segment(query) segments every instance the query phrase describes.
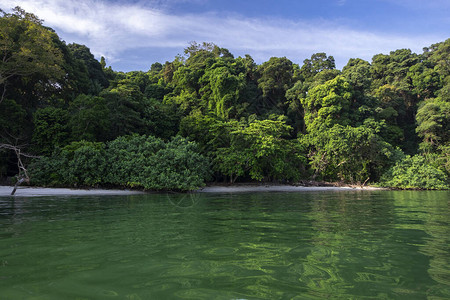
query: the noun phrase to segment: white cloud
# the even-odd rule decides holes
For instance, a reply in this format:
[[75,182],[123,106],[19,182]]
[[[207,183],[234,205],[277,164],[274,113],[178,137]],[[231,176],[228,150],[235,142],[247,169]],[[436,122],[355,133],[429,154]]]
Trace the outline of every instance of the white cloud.
[[339,67],[343,66],[351,56],[370,60],[374,54],[383,53],[400,48],[408,48],[420,52],[422,48],[443,39],[443,37],[425,37],[415,36],[407,37],[356,30],[331,22],[296,22],[280,19],[247,18],[243,16],[223,16],[218,13],[211,13],[176,15],[167,13],[164,7],[178,1],[205,1],[203,0],[175,0],[157,1],[129,4],[122,2],[110,2],[95,0],[0,0],[0,5],[4,10],[17,5],[43,19],[45,24],[55,29],[60,36],[68,42],[75,42],[87,45],[97,57],[102,55],[108,58],[110,62],[127,59],[121,57],[121,53],[138,48],[175,48],[180,52],[192,40],[212,42],[229,49],[232,53],[241,54],[248,53],[260,62],[266,60],[271,56],[286,56],[298,63],[316,52],[324,52],[335,57]]
[[403,7],[409,9],[421,10],[424,9],[434,9],[439,8],[437,9],[444,10],[450,8],[450,1],[446,0],[393,0],[381,0],[383,1],[392,3]]

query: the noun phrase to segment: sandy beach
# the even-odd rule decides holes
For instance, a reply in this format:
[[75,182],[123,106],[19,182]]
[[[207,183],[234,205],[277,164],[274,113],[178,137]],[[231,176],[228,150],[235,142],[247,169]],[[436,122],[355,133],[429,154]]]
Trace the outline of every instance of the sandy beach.
[[140,191],[122,190],[116,190],[94,189],[80,189],[58,188],[45,188],[35,187],[19,186],[14,196],[10,195],[14,187],[8,186],[0,186],[0,197],[4,197],[8,196],[13,197],[25,197],[48,196],[81,196],[104,195],[123,195],[142,194],[145,193]]
[[377,190],[380,188],[370,187],[351,187],[319,186],[302,186],[280,185],[238,185],[234,186],[209,186],[199,190],[199,192],[206,193],[228,193],[251,192],[301,192],[324,191],[345,191],[368,190]]
[[[307,187],[309,186],[273,185],[234,185],[230,186],[209,186],[195,192],[204,193],[228,193],[263,192],[302,192],[325,191],[346,191],[369,190],[376,190],[380,188],[372,187],[353,187],[315,186]],[[117,190],[95,189],[80,189],[58,188],[46,188],[36,187],[20,186],[13,197],[59,196],[81,196],[104,195],[123,195],[144,194],[147,192],[131,190]],[[13,189],[13,186],[0,186],[0,197],[9,197]]]

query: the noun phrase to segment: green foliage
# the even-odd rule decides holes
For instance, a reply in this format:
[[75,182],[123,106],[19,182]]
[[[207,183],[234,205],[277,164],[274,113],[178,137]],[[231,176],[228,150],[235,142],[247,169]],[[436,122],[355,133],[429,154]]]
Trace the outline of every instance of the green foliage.
[[151,83],[147,85],[146,85],[144,90],[144,94],[146,98],[150,99],[154,99],[160,102],[162,102],[164,98],[165,95],[171,91],[166,86],[162,84]]
[[189,66],[183,66],[174,72],[173,77],[173,81],[176,85],[178,87],[190,93],[194,93],[198,94],[200,88],[199,79],[203,76],[204,72],[204,67],[203,65],[196,68]]
[[196,92],[190,93],[186,90],[182,90],[180,94],[177,95],[173,93],[165,95],[163,103],[169,105],[176,105],[181,114],[188,115],[192,111],[196,109],[205,107],[206,105],[199,100]]
[[105,182],[110,184],[127,186],[125,185],[143,186],[143,180],[145,168],[148,164],[148,159],[158,151],[164,147],[164,142],[160,139],[150,136],[142,136],[134,134],[136,135],[125,136],[119,137],[107,144],[107,154],[108,172],[105,177]]
[[376,133],[377,131],[368,124],[364,126],[354,127],[336,124],[331,128],[320,131],[316,131],[305,136],[302,141],[310,148],[308,157],[310,161],[311,167],[314,172],[314,178],[318,177],[324,180],[339,180],[354,183],[358,182],[361,183],[371,180],[372,182],[378,179],[385,169],[391,165],[398,155],[398,150],[393,149],[390,145],[382,140]]
[[[28,76],[34,74],[39,74],[48,80],[59,79],[64,75],[62,68],[63,59],[61,51],[55,45],[53,41],[56,34],[44,27],[41,20],[31,13],[27,13],[19,7],[16,7],[11,15],[1,11],[2,15],[0,19],[0,47],[1,51],[0,78],[0,85],[5,91],[7,85],[14,76]],[[0,104],[3,99],[3,93],[1,94]]]
[[271,57],[268,61],[262,64],[258,67],[258,72],[262,75],[258,81],[258,86],[262,91],[263,106],[266,110],[270,110],[272,108],[285,110],[285,92],[292,87],[293,83],[294,67],[292,62],[285,57],[280,58],[276,57]]
[[28,171],[31,177],[31,184],[39,186],[62,186],[64,178],[61,177],[59,170],[67,167],[68,163],[61,155],[54,154],[52,157],[42,157],[33,161],[29,167]]
[[47,186],[96,186],[101,183],[106,170],[105,151],[105,147],[103,143],[97,143],[82,141],[80,142],[74,142],[61,149],[56,149],[52,156],[36,159],[30,167],[30,175],[33,184]]
[[[212,68],[208,70],[202,78],[202,81],[207,81],[208,84],[201,90],[207,94],[208,111],[211,111],[218,116],[222,118],[228,118],[232,113],[233,108],[237,105],[241,92],[245,85],[245,80],[243,74],[237,75],[233,74],[233,70],[225,66],[212,66]],[[211,91],[208,93],[208,88]]]
[[[171,62],[152,64],[149,71],[116,72],[106,65],[105,57],[98,63],[87,46],[75,44],[66,45],[53,30],[42,26],[42,20],[16,7],[11,15],[1,11],[0,24],[0,143],[30,145],[24,151],[47,155],[34,164],[35,180],[47,185],[92,186],[103,184],[140,187],[148,189],[177,189],[190,190],[202,185],[210,168],[205,156],[211,161],[216,180],[224,179],[295,181],[311,174],[315,178],[353,182],[375,181],[392,165],[401,153],[398,147],[408,154],[422,153],[431,167],[448,176],[450,79],[450,39],[430,46],[421,55],[402,49],[374,56],[371,63],[358,58],[350,59],[342,71],[336,70],[334,58],[323,53],[313,54],[301,67],[284,57],[273,57],[258,66],[249,55],[235,58],[228,50],[211,43],[191,43],[185,50],[185,56],[178,56]],[[16,172],[9,155],[1,155],[1,175]],[[195,145],[181,138],[172,138],[179,135],[189,138]],[[66,145],[71,141],[85,141]]]
[[209,178],[209,161],[198,152],[197,145],[180,137],[176,137],[166,143],[157,137],[133,135],[121,137],[106,144],[83,141],[79,142],[74,142],[61,149],[57,149],[51,157],[45,157],[35,160],[30,169],[31,178],[33,184],[48,186],[95,186],[107,184],[126,187],[139,187],[150,190],[180,190],[184,191],[195,190],[203,186],[205,181]]
[[410,86],[409,83],[408,72],[411,67],[420,62],[420,58],[417,54],[413,53],[408,49],[400,49],[395,51],[391,51],[389,55],[379,54],[374,56],[372,60],[372,66],[370,70],[372,75],[374,88],[387,84],[391,84],[399,88]]
[[342,71],[342,74],[352,85],[354,89],[363,92],[370,87],[371,80],[370,73],[370,67],[371,69],[370,63],[364,60],[360,59],[356,59],[352,58],[348,62],[346,66],[345,65]]
[[[392,100],[394,100],[393,104],[399,108],[394,107],[398,114],[396,118],[396,124],[387,123],[391,125],[399,126],[403,132],[404,137],[399,144],[406,153],[414,153],[417,151],[418,141],[415,131],[415,126],[414,122],[417,109],[417,104],[424,95],[420,95],[415,92],[419,91],[413,86],[415,68],[418,68],[417,64],[422,63],[423,56],[411,52],[409,49],[399,49],[401,50],[391,51],[389,55],[378,54],[373,57],[371,69],[372,85],[371,87],[373,96],[377,92],[379,88],[384,86],[389,88],[390,95],[393,96]],[[384,109],[386,106],[381,105]]]
[[[160,138],[167,140],[174,136],[178,133],[180,120],[180,115],[177,109],[174,105],[163,104],[156,100],[152,99],[144,99],[144,108],[142,114],[144,125],[145,134],[153,135]],[[144,130],[140,129],[135,131],[139,133]]]
[[444,172],[432,166],[428,160],[424,156],[420,155],[408,156],[399,161],[389,170],[384,174],[380,184],[385,187],[389,187],[405,189],[449,189],[449,178]]
[[378,105],[380,109],[378,112],[382,113],[382,110],[387,109],[392,109],[393,113],[384,116],[384,119],[393,123],[397,122],[397,118],[399,115],[403,117],[406,113],[406,107],[401,95],[402,91],[390,84],[386,84],[374,90],[374,95],[378,101]]
[[229,147],[217,148],[215,158],[215,167],[224,174],[230,176],[232,182],[236,177],[248,174],[253,179],[258,181],[267,180],[298,180],[304,168],[305,159],[303,155],[303,150],[297,141],[290,141],[281,137],[288,136],[291,129],[281,117],[277,120],[256,120],[252,122],[247,126],[238,128],[230,133],[231,139]]
[[68,142],[69,134],[69,129],[67,125],[69,119],[69,115],[67,111],[60,108],[52,107],[48,107],[37,110],[33,116],[34,131],[32,140],[37,153],[46,155],[50,155],[53,151],[55,147],[62,147]]
[[71,130],[73,139],[76,140],[101,141],[105,139],[110,125],[109,115],[110,111],[106,105],[104,98],[95,96],[79,95],[71,104],[69,108],[70,118],[68,125]]
[[231,120],[226,122],[213,115],[204,115],[199,111],[195,111],[183,118],[180,123],[180,134],[197,143],[202,153],[203,153],[212,157],[215,150],[219,148],[229,146],[230,142],[230,132],[236,129],[238,125],[238,121]]
[[[153,130],[155,119],[163,118],[167,117],[167,121],[171,121],[170,111],[162,108],[163,104],[158,106],[156,101],[145,98],[138,85],[130,79],[120,80],[120,81],[108,91],[101,92],[101,96],[106,100],[106,105],[109,111],[109,119],[110,125],[109,134],[109,138],[113,139],[119,136],[136,133],[141,134],[155,134],[164,131],[160,128],[159,130]],[[156,127],[162,126],[164,124],[158,124]]]
[[181,190],[185,191],[196,190],[204,185],[205,180],[209,179],[210,173],[209,162],[205,157],[198,153],[197,145],[180,137],[175,137],[162,148],[149,158],[148,163],[144,169],[144,176],[141,175],[142,182],[145,189],[160,190]]
[[27,112],[25,110],[22,106],[16,103],[16,101],[9,99],[5,99],[0,105],[0,136],[19,136],[24,130],[24,126],[26,123]]
[[85,143],[87,144],[81,146],[71,153],[66,153],[70,156],[73,155],[69,161],[67,170],[62,170],[62,176],[66,178],[67,182],[74,182],[74,185],[89,186],[96,186],[102,182],[106,167],[105,154],[104,147],[97,147],[93,144]]
[[305,133],[306,130],[304,122],[304,115],[305,111],[302,104],[302,99],[306,98],[308,90],[308,84],[302,81],[298,81],[292,88],[286,91],[286,96],[288,107],[286,113],[287,118],[288,116],[288,124],[293,127],[294,131],[294,137],[298,132]]
[[337,124],[345,125],[349,124],[349,114],[350,100],[352,96],[352,89],[350,85],[342,76],[339,76],[323,84],[317,86],[308,91],[307,97],[301,99],[302,104],[305,109],[305,122],[308,133],[326,128],[330,128]]
[[327,56],[326,53],[314,53],[310,59],[305,59],[303,65],[300,70],[300,72],[304,79],[309,81],[317,74],[325,70],[331,70],[335,69],[335,61],[333,56]]
[[59,84],[61,86],[61,90],[59,92],[59,97],[67,102],[71,101],[75,98],[80,94],[88,94],[93,93],[92,83],[89,78],[88,70],[85,64],[82,60],[76,59],[70,49],[66,45],[63,41],[56,40],[57,45],[63,54],[64,62],[62,66],[66,74],[64,80],[60,81]]
[[310,89],[311,89],[319,85],[326,83],[326,82],[335,78],[341,74],[342,73],[338,70],[333,69],[331,70],[324,70],[318,73],[313,77],[311,82],[308,84],[309,88]]
[[450,38],[445,41],[440,43],[433,44],[428,48],[424,48],[424,54],[427,58],[427,59],[434,67],[433,69],[438,73],[444,83],[445,84],[449,84],[450,68],[448,61],[448,57],[450,53]]
[[442,145],[437,147],[434,152],[427,152],[423,153],[430,165],[442,171],[446,174],[446,176],[450,178],[450,143],[445,144],[447,145]]
[[435,71],[430,62],[425,62],[423,63],[419,63],[410,67],[409,70],[408,75],[411,79],[414,87],[414,92],[417,93],[420,98],[425,99],[431,98],[435,97],[436,92],[442,87],[442,81],[437,71]]
[[440,145],[449,143],[450,139],[450,102],[441,100],[440,98],[427,100],[422,104],[418,110],[416,117],[418,125],[416,131],[419,136],[423,138],[422,148],[424,149],[433,150]]
[[90,81],[89,93],[96,95],[103,89],[109,86],[109,82],[108,81],[101,65],[94,57],[91,53],[89,48],[83,45],[74,43],[67,46],[71,51],[74,57],[75,58],[83,62],[87,69]]

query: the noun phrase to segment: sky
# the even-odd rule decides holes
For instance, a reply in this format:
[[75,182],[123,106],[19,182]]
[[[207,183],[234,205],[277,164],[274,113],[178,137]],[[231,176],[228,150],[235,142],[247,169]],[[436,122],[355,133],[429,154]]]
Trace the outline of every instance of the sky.
[[0,8],[7,12],[15,6],[19,6],[43,19],[45,25],[54,29],[61,39],[68,43],[86,44],[97,59],[104,55],[107,65],[117,71],[148,70],[153,63],[171,61],[187,47],[191,41],[210,42],[227,49],[236,57],[250,54],[258,65],[274,56],[285,57],[300,65],[314,53],[324,52],[335,57],[337,69],[342,69],[350,58],[361,58],[370,62],[374,55],[380,53],[386,54],[397,49],[408,48],[417,53],[422,53],[423,48],[450,38],[450,0],[275,0],[110,0],[0,0]]

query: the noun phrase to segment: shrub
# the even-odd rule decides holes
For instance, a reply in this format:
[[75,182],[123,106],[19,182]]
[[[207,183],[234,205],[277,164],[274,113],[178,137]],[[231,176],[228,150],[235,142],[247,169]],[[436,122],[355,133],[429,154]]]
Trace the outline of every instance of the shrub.
[[105,172],[105,144],[82,141],[80,142],[74,142],[61,149],[57,148],[50,157],[43,157],[34,161],[30,167],[31,183],[36,185],[51,186],[95,186],[101,183]]
[[132,186],[134,187],[143,186],[142,180],[146,166],[149,164],[148,160],[159,150],[165,147],[164,141],[158,138],[151,136],[143,136],[135,134],[135,135],[124,136],[120,137],[108,143],[106,152],[107,170],[105,177],[105,182],[110,184],[124,186]]
[[444,172],[436,168],[429,163],[424,156],[420,155],[411,156],[407,155],[404,159],[399,161],[390,169],[384,174],[381,180],[381,186],[407,189],[449,189],[448,178]]
[[204,185],[205,180],[209,178],[210,174],[210,163],[203,155],[199,154],[196,144],[180,137],[175,137],[154,155],[150,158],[148,163],[145,168],[144,175],[141,179],[144,184],[144,188],[148,189],[165,190],[195,190]]
[[103,184],[111,184],[117,186],[141,187],[150,190],[181,190],[185,191],[199,189],[210,175],[210,165],[208,159],[199,153],[196,144],[180,137],[176,137],[166,143],[161,139],[151,136],[130,135],[118,138],[106,144],[82,141],[72,143],[64,148],[55,150],[51,157],[44,157],[34,161],[30,168],[30,172],[32,179],[32,184],[47,186],[97,186]]

